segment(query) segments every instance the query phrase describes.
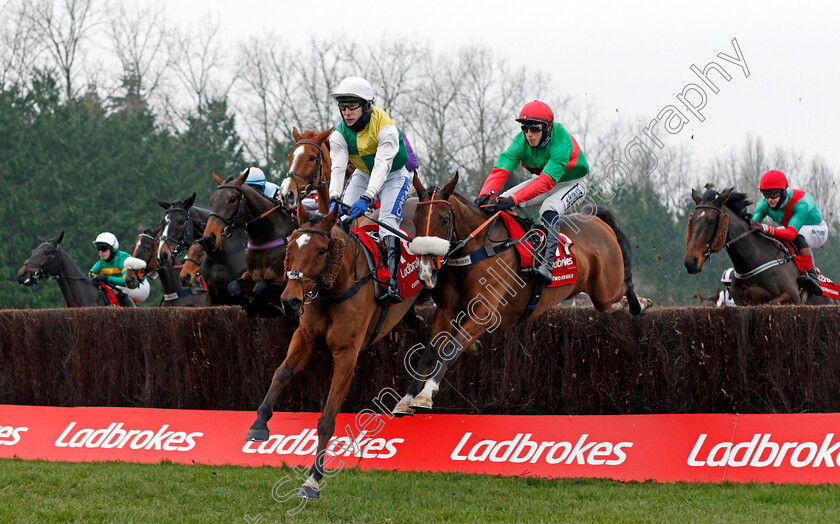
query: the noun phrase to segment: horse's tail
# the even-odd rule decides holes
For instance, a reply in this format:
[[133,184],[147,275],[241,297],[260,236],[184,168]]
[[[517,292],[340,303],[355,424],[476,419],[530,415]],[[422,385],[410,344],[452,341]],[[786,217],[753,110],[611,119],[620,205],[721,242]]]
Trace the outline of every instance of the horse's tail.
[[624,233],[620,228],[617,220],[613,213],[605,207],[591,204],[587,204],[582,208],[581,213],[595,216],[607,224],[615,233],[621,252],[624,264],[624,281],[626,288],[626,292],[630,313],[636,315],[642,311],[641,305],[635,293],[632,278],[632,267],[633,261],[631,247],[628,239]]

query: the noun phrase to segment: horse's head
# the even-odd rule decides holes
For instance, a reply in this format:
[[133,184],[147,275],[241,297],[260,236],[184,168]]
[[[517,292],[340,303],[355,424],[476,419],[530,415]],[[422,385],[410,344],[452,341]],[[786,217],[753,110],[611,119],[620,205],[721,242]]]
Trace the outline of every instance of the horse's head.
[[190,247],[184,260],[180,274],[181,284],[185,287],[191,287],[194,283],[200,271],[201,265],[205,256],[206,252],[204,248],[199,242]]
[[58,237],[45,241],[38,238],[39,245],[33,251],[22,267],[17,273],[17,279],[19,283],[25,286],[30,286],[35,284],[42,278],[59,274],[58,273],[60,261],[59,258],[59,245],[63,239],[64,232],[62,231]]
[[281,184],[279,192],[281,203],[288,209],[295,209],[310,190],[315,188],[321,183],[329,180],[331,167],[329,149],[329,137],[334,128],[319,132],[312,130],[307,130],[302,134],[295,128],[293,128],[293,136],[296,142],[288,156],[289,168],[287,176]]
[[176,257],[191,245],[196,235],[195,225],[189,211],[195,201],[196,195],[195,193],[185,200],[170,203],[156,199],[156,201],[166,212],[162,222],[163,229],[160,235],[157,253],[157,259],[161,267],[171,267]]
[[432,288],[436,285],[437,277],[437,272],[441,267],[443,256],[450,252],[454,225],[454,214],[449,199],[453,194],[459,178],[457,171],[453,178],[442,188],[435,186],[427,190],[418,177],[414,175],[413,184],[420,198],[417,207],[414,220],[417,235],[410,245],[410,251],[419,257],[418,277],[426,288]]
[[286,286],[281,296],[284,312],[287,316],[296,317],[302,313],[302,307],[306,299],[315,295],[319,290],[328,289],[332,286],[342,266],[344,250],[346,243],[344,239],[333,235],[333,228],[336,224],[338,207],[325,215],[321,213],[309,214],[301,204],[297,209],[302,226],[292,234],[287,247],[285,265],[287,280]]
[[146,265],[145,269],[134,270],[132,269],[127,270],[125,279],[127,288],[133,289],[137,287],[144,276],[149,274],[156,270],[158,266],[157,258],[154,256],[158,249],[158,236],[161,232],[163,228],[163,224],[156,228],[150,228],[144,229],[142,225],[139,228],[139,233],[135,243],[131,246],[130,251],[132,257],[143,261]]
[[694,274],[701,272],[705,262],[712,254],[720,251],[725,245],[729,229],[729,215],[722,209],[733,192],[733,187],[720,193],[710,188],[702,197],[692,188],[692,197],[696,205],[695,211],[690,215],[686,235],[686,254],[684,265],[689,273]]
[[210,200],[211,213],[204,230],[202,241],[206,250],[211,251],[216,251],[221,248],[225,238],[229,237],[235,228],[244,227],[247,213],[247,204],[245,192],[251,189],[245,183],[247,172],[237,175],[233,175],[224,180],[216,174],[212,173],[213,180],[219,185]]

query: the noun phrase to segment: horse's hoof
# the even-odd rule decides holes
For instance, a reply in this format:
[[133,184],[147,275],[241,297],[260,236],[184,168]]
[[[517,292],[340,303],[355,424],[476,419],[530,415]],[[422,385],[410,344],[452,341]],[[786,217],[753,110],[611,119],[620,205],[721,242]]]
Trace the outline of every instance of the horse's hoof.
[[414,410],[410,408],[406,400],[401,400],[395,407],[392,411],[392,415],[400,417],[405,416],[414,416]]
[[302,486],[297,493],[296,497],[303,499],[310,500],[317,500],[319,497],[320,491],[311,487],[307,486]]
[[433,405],[432,399],[430,398],[418,396],[410,403],[410,408],[432,409]]
[[266,442],[269,438],[269,432],[267,428],[251,428],[248,433],[246,440],[249,441]]

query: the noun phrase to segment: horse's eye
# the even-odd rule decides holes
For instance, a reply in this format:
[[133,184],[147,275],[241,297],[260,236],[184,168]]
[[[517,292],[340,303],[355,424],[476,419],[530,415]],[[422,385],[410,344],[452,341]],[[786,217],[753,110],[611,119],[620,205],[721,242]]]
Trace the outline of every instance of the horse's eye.
[[316,160],[316,156],[314,155],[310,155],[309,159],[310,161],[314,161]]
[[326,254],[327,250],[327,248],[320,248],[318,252],[318,256],[322,256]]
[[234,204],[236,201],[236,197],[232,196],[230,198],[229,196],[228,203],[230,204]]
[[441,219],[442,223],[448,225],[450,221],[450,220],[449,216],[446,216]]

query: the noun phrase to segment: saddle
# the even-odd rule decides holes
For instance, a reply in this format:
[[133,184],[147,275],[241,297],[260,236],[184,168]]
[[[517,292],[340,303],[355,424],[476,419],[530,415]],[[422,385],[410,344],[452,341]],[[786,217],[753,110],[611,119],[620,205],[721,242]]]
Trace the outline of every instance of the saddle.
[[[514,247],[517,251],[520,261],[520,270],[531,267],[535,264],[534,256],[539,248],[543,245],[545,232],[542,228],[533,227],[534,223],[530,219],[526,222],[519,217],[506,213],[500,213],[500,217],[514,243]],[[561,233],[559,237],[558,251],[554,254],[553,271],[553,282],[546,287],[556,287],[576,282],[577,271],[576,260],[571,248],[575,242],[567,236]],[[530,224],[531,228],[526,230],[524,224]]]
[[[375,295],[378,300],[385,290],[387,283],[390,279],[390,273],[383,262],[384,256],[384,247],[379,236],[379,226],[375,224],[366,224],[351,230],[352,234],[356,235],[364,247],[370,269],[374,274],[374,279],[380,284],[375,287]],[[417,276],[417,270],[419,266],[419,258],[409,251],[407,242],[401,240],[402,245],[398,281],[401,297],[405,299],[422,289],[422,285]]]
[[129,296],[119,289],[113,288],[106,284],[99,282],[101,283],[97,283],[100,294],[103,298],[106,305],[110,305],[112,307],[136,307],[135,303]]

